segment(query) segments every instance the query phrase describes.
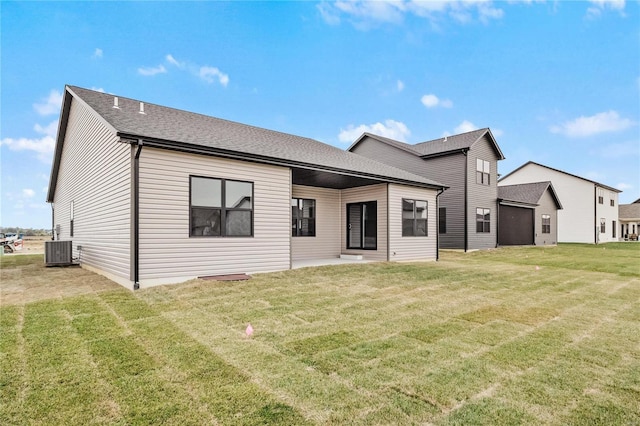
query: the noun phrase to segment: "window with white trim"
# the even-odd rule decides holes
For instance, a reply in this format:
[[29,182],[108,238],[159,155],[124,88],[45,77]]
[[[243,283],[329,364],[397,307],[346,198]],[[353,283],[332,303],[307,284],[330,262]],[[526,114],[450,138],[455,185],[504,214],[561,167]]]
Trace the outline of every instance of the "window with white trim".
[[485,160],[480,159],[478,158],[476,162],[476,183],[484,185],[490,185],[490,162]]
[[551,216],[547,214],[542,214],[542,233],[545,234],[550,234],[551,230]]
[[490,233],[490,209],[486,208],[476,208],[476,233]]

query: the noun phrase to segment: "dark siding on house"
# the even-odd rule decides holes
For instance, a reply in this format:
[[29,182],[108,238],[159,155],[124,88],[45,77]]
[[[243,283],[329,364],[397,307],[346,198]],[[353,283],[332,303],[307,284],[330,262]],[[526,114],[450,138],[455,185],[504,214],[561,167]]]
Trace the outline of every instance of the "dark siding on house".
[[[460,153],[450,155],[422,160],[422,171],[415,173],[426,177],[433,176],[433,179],[450,187],[439,196],[439,207],[443,207],[447,209],[446,234],[439,234],[439,243],[441,248],[447,248],[464,249],[464,183],[465,155]],[[472,222],[475,230],[475,215]]]
[[[468,234],[469,240],[468,249],[483,249],[495,247],[497,243],[497,225],[498,221],[497,194],[497,164],[498,158],[486,135],[484,138],[476,142],[468,153],[467,176],[468,174]],[[489,233],[480,233],[476,232],[476,208],[488,208],[492,211],[490,219],[491,223]],[[490,185],[483,185],[476,183],[476,161],[477,157],[490,162]]]
[[[434,180],[450,187],[439,198],[439,206],[447,209],[447,234],[440,234],[439,244],[441,248],[464,248],[464,180],[465,158],[463,154],[459,153],[441,157],[437,157],[426,160],[366,136],[360,143],[355,146],[352,152],[428,178]],[[473,217],[473,225],[475,231],[475,216]],[[475,181],[475,164],[474,166],[474,183]]]
[[[417,156],[386,144],[375,139],[366,136],[353,148],[352,152],[360,155],[419,175],[424,176],[425,165],[423,160]],[[437,181],[441,183],[446,184],[446,182]]]

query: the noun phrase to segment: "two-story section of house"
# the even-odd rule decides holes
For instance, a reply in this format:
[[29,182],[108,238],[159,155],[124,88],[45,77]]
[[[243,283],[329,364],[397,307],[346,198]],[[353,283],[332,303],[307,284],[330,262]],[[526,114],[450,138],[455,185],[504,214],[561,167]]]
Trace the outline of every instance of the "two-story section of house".
[[439,196],[438,213],[439,247],[444,248],[471,250],[497,247],[497,229],[498,213],[497,190],[497,167],[499,161],[505,158],[489,128],[482,129],[445,137],[412,145],[369,133],[365,133],[356,140],[348,150],[421,176],[441,182],[450,188]]
[[621,191],[612,187],[575,175],[537,163],[529,161],[500,179],[499,186],[506,185],[522,184],[543,181],[551,181],[562,203],[563,209],[558,211],[558,242],[596,243],[618,241],[619,216],[618,195]]

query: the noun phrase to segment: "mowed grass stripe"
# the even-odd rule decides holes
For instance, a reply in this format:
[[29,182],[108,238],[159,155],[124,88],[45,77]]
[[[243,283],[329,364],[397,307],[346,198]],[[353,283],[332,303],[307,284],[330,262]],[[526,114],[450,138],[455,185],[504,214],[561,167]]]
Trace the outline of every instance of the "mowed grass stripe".
[[[381,263],[317,268],[256,275],[250,281],[225,283],[199,281],[138,291],[112,290],[81,298],[66,297],[52,305],[55,323],[48,325],[69,334],[90,381],[99,385],[96,400],[78,404],[77,411],[114,404],[111,411],[104,409],[103,423],[141,423],[298,424],[306,421],[318,424],[640,424],[640,273],[633,275],[634,267],[617,268],[640,257],[640,244],[608,244],[604,247],[562,245],[556,248],[514,248],[462,254],[445,251],[439,263]],[[39,327],[22,328],[17,337],[6,336],[7,360],[20,358],[12,344],[38,340]],[[29,385],[34,379],[26,368],[12,373],[8,392],[29,395]],[[0,323],[7,328],[20,331],[20,310],[13,309]],[[590,256],[606,256],[611,262],[604,271],[601,261],[590,268]],[[243,332],[249,321],[256,331],[250,339]],[[25,308],[25,321],[31,313]]]
[[[39,424],[103,424],[118,421],[120,417],[113,405],[109,394],[110,386],[101,381],[81,338],[73,329],[70,316],[60,301],[53,300],[25,305],[24,311],[24,322],[22,333],[24,341],[25,373],[25,395],[21,410],[26,423]],[[83,409],[77,410],[80,405]]]
[[0,402],[0,419],[5,419],[5,424],[13,424],[26,423],[23,410],[24,394],[26,384],[25,369],[24,342],[22,338],[22,321],[24,308],[20,306],[11,306],[0,309]]
[[75,329],[84,336],[91,353],[105,378],[117,388],[117,399],[126,422],[135,424],[157,422],[172,424],[196,424],[209,423],[232,424],[268,424],[277,423],[304,424],[305,420],[290,407],[275,400],[261,390],[245,376],[176,328],[171,323],[157,315],[149,306],[126,291],[100,293],[99,299],[81,298],[75,301],[76,307],[74,321]]

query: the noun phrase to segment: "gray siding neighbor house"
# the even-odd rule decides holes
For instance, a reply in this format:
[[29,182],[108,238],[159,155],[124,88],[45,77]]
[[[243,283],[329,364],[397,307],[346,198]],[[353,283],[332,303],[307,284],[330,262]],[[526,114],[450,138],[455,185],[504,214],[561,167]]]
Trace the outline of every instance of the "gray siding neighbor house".
[[557,245],[557,213],[562,207],[551,182],[538,182],[526,184],[498,186],[499,213],[498,220],[498,245]]
[[310,259],[334,259],[344,255],[362,256],[366,260],[437,260],[436,196],[447,185],[310,139],[66,85],[47,198],[51,205],[55,240],[72,241],[73,253],[83,266],[132,289],[184,281],[195,277],[285,270]]
[[350,146],[349,151],[442,183],[450,187],[438,197],[439,247],[468,250],[492,248],[497,246],[498,205],[497,198],[497,162],[505,158],[489,128],[485,128],[412,145],[369,133],[365,133]]

